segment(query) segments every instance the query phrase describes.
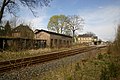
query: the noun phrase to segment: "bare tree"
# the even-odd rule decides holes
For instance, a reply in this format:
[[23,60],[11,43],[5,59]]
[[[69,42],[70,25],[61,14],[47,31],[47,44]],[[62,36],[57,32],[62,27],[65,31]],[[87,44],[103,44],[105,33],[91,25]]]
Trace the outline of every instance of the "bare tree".
[[12,17],[9,21],[11,26],[11,28],[13,28],[17,27],[18,23],[20,23],[20,19],[19,21],[18,17],[14,16],[16,17]]
[[84,33],[90,36],[96,36],[95,33],[91,32],[86,32],[88,33]]
[[75,40],[74,41],[75,36],[75,31],[78,30],[82,30],[83,29],[84,19],[77,15],[70,15],[72,16],[68,16],[68,18],[67,22],[70,30],[72,30],[73,38],[73,43]]
[[15,11],[19,9],[19,4],[18,6],[19,2],[23,4],[23,6],[27,6],[33,14],[35,17],[35,14],[33,10],[34,9],[39,6],[41,7],[46,6],[48,6],[51,0],[0,0],[0,23],[1,23],[3,16],[3,15],[5,12],[5,10],[9,11],[9,13],[13,13],[11,14],[15,15]]

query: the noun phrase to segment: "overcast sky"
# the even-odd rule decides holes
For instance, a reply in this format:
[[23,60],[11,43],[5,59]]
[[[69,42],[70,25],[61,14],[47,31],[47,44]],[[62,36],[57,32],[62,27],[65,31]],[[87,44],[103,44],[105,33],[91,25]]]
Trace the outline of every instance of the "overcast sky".
[[81,34],[87,32],[91,32],[95,33],[98,37],[104,40],[113,40],[114,38],[116,27],[118,23],[119,21],[120,23],[120,0],[53,0],[50,5],[50,7],[48,7],[40,8],[36,9],[37,13],[37,17],[34,17],[30,11],[26,8],[25,7],[21,7],[21,11],[19,12],[20,18],[21,19],[27,22],[31,22],[33,30],[34,29],[47,29],[47,25],[50,17],[54,15],[58,15],[62,14],[67,15],[79,15],[83,18],[85,19],[85,24],[83,30],[84,31],[77,31],[77,34]]

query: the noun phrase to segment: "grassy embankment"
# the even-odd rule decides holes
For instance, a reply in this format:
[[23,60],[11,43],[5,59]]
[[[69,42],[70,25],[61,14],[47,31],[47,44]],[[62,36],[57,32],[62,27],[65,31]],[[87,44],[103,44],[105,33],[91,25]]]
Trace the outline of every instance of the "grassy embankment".
[[37,56],[41,55],[48,54],[52,52],[60,51],[65,50],[69,50],[75,48],[81,47],[85,47],[87,46],[83,46],[75,45],[75,46],[67,48],[68,47],[64,48],[66,47],[62,48],[52,48],[54,49],[49,48],[39,49],[35,50],[35,49],[23,51],[14,52],[12,51],[6,51],[0,52],[0,61],[4,61],[14,59],[16,59],[28,57]]

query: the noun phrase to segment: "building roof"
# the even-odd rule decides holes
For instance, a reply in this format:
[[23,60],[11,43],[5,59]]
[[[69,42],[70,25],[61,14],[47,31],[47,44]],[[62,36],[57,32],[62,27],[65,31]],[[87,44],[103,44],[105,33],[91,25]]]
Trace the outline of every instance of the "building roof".
[[96,36],[94,36],[94,39],[98,39],[98,37]]
[[27,25],[20,24],[20,25],[16,27],[11,31],[14,32],[20,32],[24,30],[28,30],[32,32],[33,32],[32,28],[31,30],[30,27]]
[[[29,29],[31,28],[27,25],[20,24],[19,26],[15,27],[12,31],[12,36],[15,37],[28,38],[32,39],[33,37],[34,39],[34,33],[32,29]],[[14,33],[16,33],[20,34],[18,35]]]
[[67,35],[58,33],[45,30],[41,29],[42,30],[36,29],[35,32],[35,34],[38,34],[40,32],[45,32],[49,34],[57,35],[67,37],[72,38],[72,36]]
[[98,37],[94,35],[88,34],[81,34],[83,35],[78,35],[78,37],[91,37],[97,39]]
[[79,37],[94,37],[92,35],[84,34],[80,35],[77,36]]

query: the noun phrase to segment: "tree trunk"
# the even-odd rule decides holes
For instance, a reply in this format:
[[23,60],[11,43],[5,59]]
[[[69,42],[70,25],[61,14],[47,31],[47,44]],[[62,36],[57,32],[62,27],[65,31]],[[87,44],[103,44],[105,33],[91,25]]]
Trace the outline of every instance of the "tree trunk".
[[61,35],[62,33],[63,27],[61,27]]
[[3,15],[4,10],[5,8],[5,4],[6,0],[4,0],[1,7],[0,12],[0,23],[1,23]]
[[75,30],[73,30],[73,42],[75,42],[75,38],[74,40],[75,34]]
[[2,21],[2,19],[5,7],[10,1],[11,0],[5,1],[7,0],[3,0],[3,1],[0,11],[0,24]]
[[56,29],[57,33],[59,33],[59,29]]

